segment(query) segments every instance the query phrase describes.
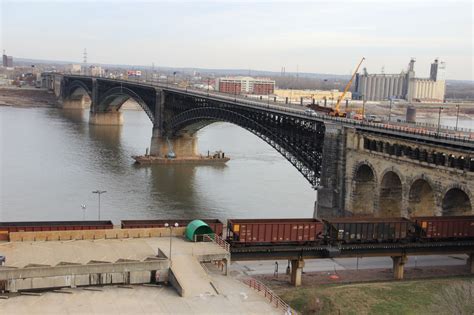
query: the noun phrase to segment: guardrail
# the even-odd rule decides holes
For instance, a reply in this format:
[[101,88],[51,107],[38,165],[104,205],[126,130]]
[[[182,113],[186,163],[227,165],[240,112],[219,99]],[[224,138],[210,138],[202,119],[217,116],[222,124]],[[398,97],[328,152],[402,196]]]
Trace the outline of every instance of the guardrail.
[[202,236],[202,240],[204,241],[208,241],[216,243],[218,245],[230,253],[230,244],[223,239],[223,238],[216,234],[203,234]]
[[[412,127],[394,124],[392,122],[382,123],[375,123],[366,121],[356,120],[348,118],[341,118],[317,113],[313,114],[306,113],[305,108],[297,109],[286,106],[281,106],[287,104],[275,105],[279,102],[269,101],[265,102],[256,100],[255,101],[237,94],[229,94],[213,91],[204,91],[200,89],[190,88],[181,88],[167,81],[166,84],[154,81],[133,80],[110,78],[97,76],[97,78],[119,82],[141,84],[165,89],[172,91],[203,96],[220,100],[232,101],[236,103],[243,104],[257,108],[264,108],[277,111],[296,114],[303,118],[310,119],[339,122],[344,124],[362,127],[373,128],[381,130],[389,130],[406,134],[425,136],[430,138],[463,142],[464,143],[469,143],[474,145],[474,133],[469,129],[457,130],[466,132],[470,135],[453,135],[449,133],[441,132],[442,129],[440,125],[440,131],[432,131],[414,126]],[[95,77],[95,76],[75,74],[70,74],[71,76],[86,77]],[[60,72],[55,74],[65,75]],[[449,127],[444,129],[453,130]],[[422,123],[417,124],[422,126]]]
[[294,310],[290,306],[271,290],[266,286],[262,283],[252,278],[245,278],[241,280],[242,282],[258,292],[258,293],[263,294],[266,299],[268,299],[270,304],[275,306],[276,308],[280,309],[285,312],[285,315],[293,315],[299,314]]

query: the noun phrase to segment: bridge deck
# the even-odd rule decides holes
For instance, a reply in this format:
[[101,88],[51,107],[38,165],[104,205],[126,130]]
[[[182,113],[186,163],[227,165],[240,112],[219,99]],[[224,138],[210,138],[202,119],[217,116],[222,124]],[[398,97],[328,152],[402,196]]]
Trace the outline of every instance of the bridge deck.
[[379,244],[347,244],[339,247],[329,246],[262,246],[240,247],[231,247],[232,261],[245,260],[254,260],[297,259],[325,258],[332,257],[369,257],[386,256],[409,255],[422,255],[474,253],[474,239],[469,241],[447,242],[425,243],[417,243],[399,244],[395,243]]
[[452,130],[442,129],[439,131],[434,131],[429,128],[423,128],[417,125],[409,127],[395,122],[376,123],[345,118],[332,117],[324,114],[318,114],[313,116],[305,113],[305,107],[299,105],[265,101],[243,97],[239,95],[233,95],[221,93],[213,91],[212,92],[188,88],[181,88],[168,84],[153,82],[143,82],[128,80],[96,77],[77,75],[64,75],[62,76],[80,79],[95,79],[111,83],[115,83],[121,86],[124,84],[147,88],[154,88],[173,93],[195,97],[203,98],[220,102],[231,103],[235,105],[247,107],[288,115],[305,119],[326,122],[334,122],[349,127],[353,127],[368,132],[389,135],[393,137],[400,137],[420,142],[436,144],[464,150],[474,150],[474,132],[464,132],[462,136],[455,135],[451,134]]

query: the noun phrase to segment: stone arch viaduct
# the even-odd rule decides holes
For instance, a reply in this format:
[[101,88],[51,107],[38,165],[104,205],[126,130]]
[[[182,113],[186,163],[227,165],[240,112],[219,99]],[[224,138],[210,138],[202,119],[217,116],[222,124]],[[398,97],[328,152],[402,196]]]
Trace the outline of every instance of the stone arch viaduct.
[[80,76],[44,73],[42,84],[55,92],[64,108],[84,108],[86,101],[90,99],[90,124],[122,124],[121,106],[132,97],[144,110],[153,124],[150,152],[155,155],[165,155],[168,151],[168,140],[172,142],[177,156],[191,156],[197,154],[197,131],[214,122],[221,121],[233,123],[255,134],[281,153],[309,182],[317,191],[317,200],[315,204],[315,216],[323,217],[353,215],[358,216],[407,216],[434,215],[463,215],[474,214],[474,138],[454,137],[448,134],[394,125],[368,123],[319,115],[309,116],[301,107],[258,101],[230,95],[183,89],[173,86]]

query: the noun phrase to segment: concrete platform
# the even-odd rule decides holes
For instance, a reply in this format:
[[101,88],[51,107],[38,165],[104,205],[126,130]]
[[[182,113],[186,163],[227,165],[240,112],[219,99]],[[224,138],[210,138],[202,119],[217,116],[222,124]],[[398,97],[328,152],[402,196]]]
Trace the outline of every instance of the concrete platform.
[[[169,237],[155,237],[153,238],[117,239],[83,240],[60,241],[24,242],[12,242],[0,244],[0,254],[6,257],[6,266],[21,268],[33,264],[55,266],[62,262],[86,264],[91,261],[114,262],[121,259],[142,261],[148,257],[158,255],[158,248],[169,257]],[[186,255],[195,256],[200,260],[207,257],[211,258],[220,259],[225,258],[228,254],[224,249],[212,243],[196,243],[187,241],[182,237],[172,237],[172,256]]]
[[7,300],[0,300],[0,313],[5,314],[282,314],[282,312],[273,307],[260,295],[232,278],[222,276],[214,279],[222,294],[213,296],[205,295],[194,297],[180,297],[172,287],[156,287],[132,286],[133,289],[126,289],[115,287],[103,287],[101,291],[89,291],[81,289],[68,289],[73,294],[61,294],[50,292],[45,293],[41,296],[22,296],[12,297]]
[[210,278],[199,262],[195,257],[186,255],[179,255],[173,259],[171,269],[174,276],[179,285],[179,291],[180,295],[185,297],[188,296],[211,295],[217,294],[211,284],[211,280]]
[[[188,282],[186,291],[196,294],[211,292],[209,281],[204,277],[194,277],[192,282],[187,281],[187,276],[183,276],[178,273],[187,273],[186,262],[191,266],[195,265],[193,276],[205,273],[199,262],[204,261],[230,261],[230,253],[213,242],[200,243],[190,242],[181,237],[172,237],[172,256],[170,262],[170,237],[155,237],[153,238],[141,238],[57,241],[18,242],[0,243],[0,254],[6,257],[6,266],[0,266],[0,289],[12,292],[34,289],[45,289],[57,287],[70,287],[108,284],[135,284],[148,283],[156,281],[165,282],[169,281],[169,268],[175,258],[182,267],[175,270],[176,276],[172,279],[179,278],[185,287]],[[184,292],[179,282],[171,282],[180,293]]]

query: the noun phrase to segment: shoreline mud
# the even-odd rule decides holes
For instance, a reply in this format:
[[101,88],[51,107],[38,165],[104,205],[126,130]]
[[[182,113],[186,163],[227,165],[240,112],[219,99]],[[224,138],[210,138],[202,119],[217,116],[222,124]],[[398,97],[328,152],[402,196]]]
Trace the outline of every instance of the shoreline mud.
[[32,87],[24,87],[20,88],[16,87],[0,87],[0,106],[18,107],[22,107],[26,108],[31,107],[48,107],[57,106],[58,102],[56,96],[51,92],[45,89],[36,88]]

